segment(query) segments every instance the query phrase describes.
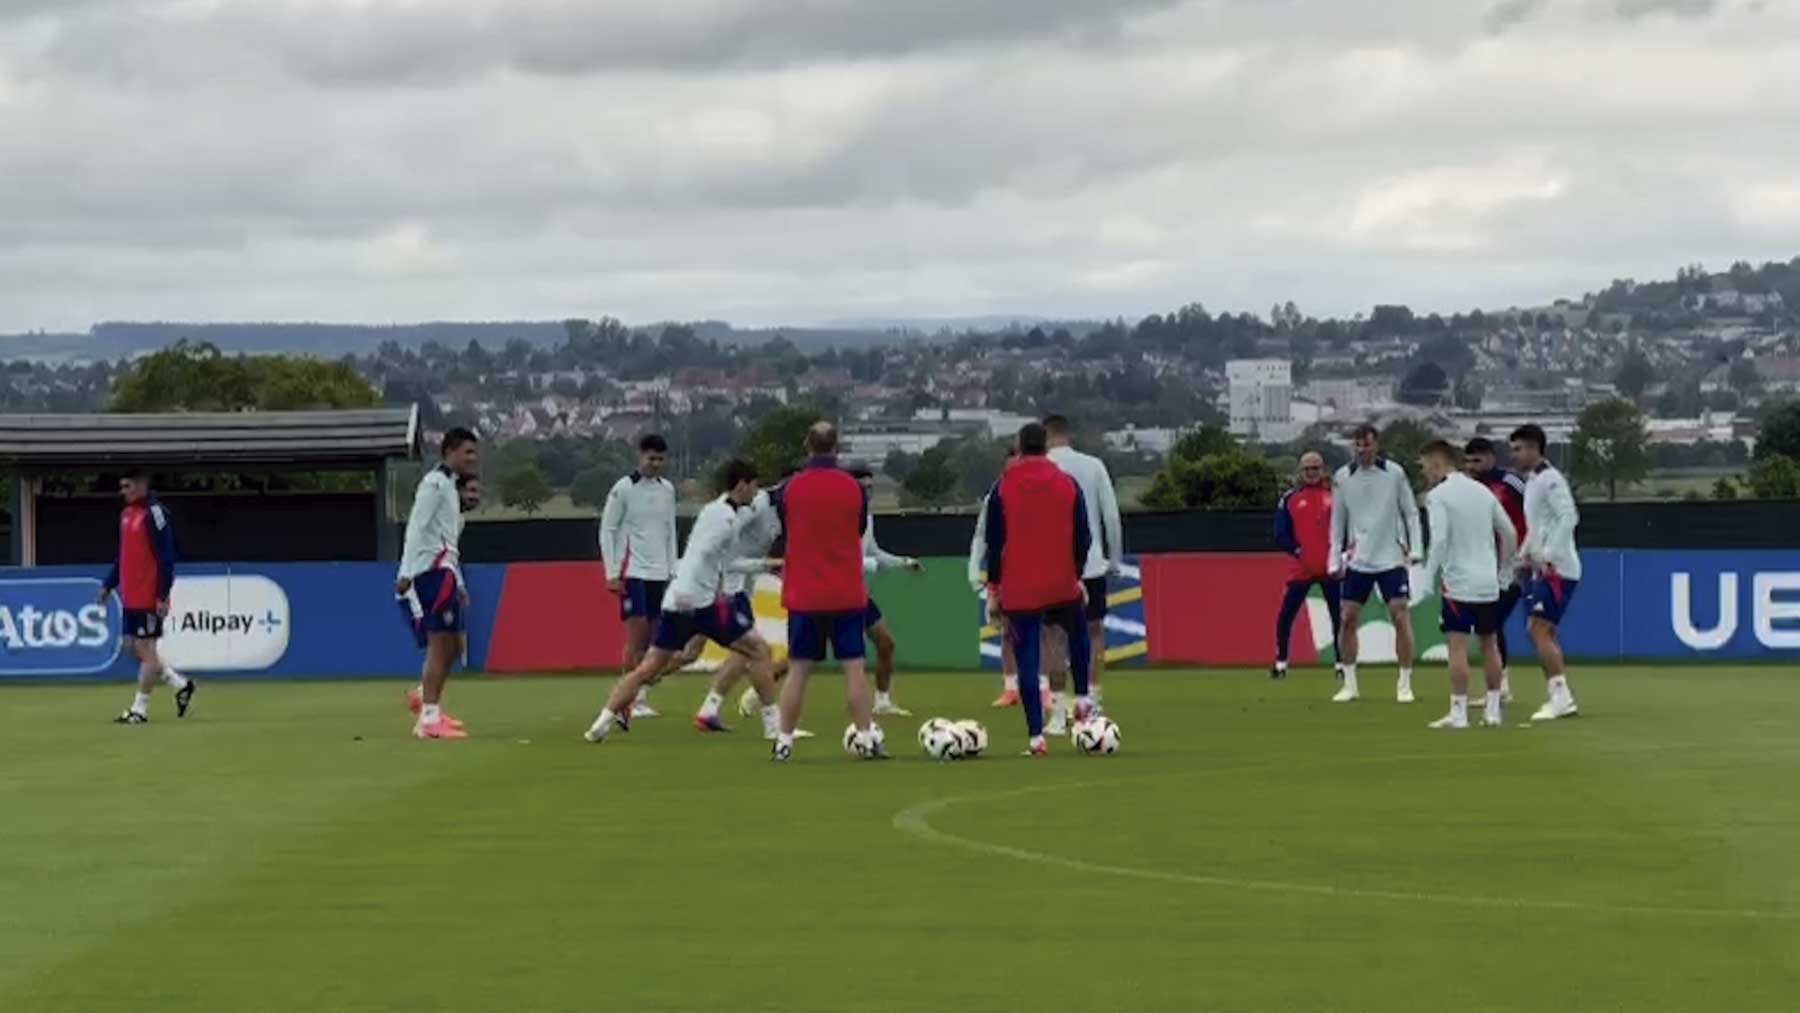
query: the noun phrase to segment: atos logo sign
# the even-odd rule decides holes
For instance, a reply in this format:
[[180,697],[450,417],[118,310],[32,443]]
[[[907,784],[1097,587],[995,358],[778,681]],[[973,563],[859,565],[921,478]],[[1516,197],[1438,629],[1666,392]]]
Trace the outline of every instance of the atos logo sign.
[[98,604],[101,581],[90,578],[49,578],[41,579],[0,580],[0,676],[94,675],[111,667],[120,652],[117,604]]
[[[1670,575],[1670,598],[1673,629],[1680,642],[1695,651],[1714,652],[1730,646],[1742,624],[1741,593],[1744,584],[1737,572],[1717,573],[1715,618],[1710,621],[1696,619],[1694,612],[1694,580],[1689,572],[1676,572]],[[1800,572],[1765,572],[1752,574],[1749,581],[1748,622],[1757,642],[1768,650],[1800,650]]]

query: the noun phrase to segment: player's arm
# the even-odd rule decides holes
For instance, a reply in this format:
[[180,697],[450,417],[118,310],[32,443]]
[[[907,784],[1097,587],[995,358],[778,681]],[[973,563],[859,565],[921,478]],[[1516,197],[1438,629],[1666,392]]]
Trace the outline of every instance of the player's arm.
[[1330,536],[1327,568],[1329,573],[1333,575],[1340,574],[1344,568],[1343,552],[1347,525],[1347,513],[1345,505],[1345,495],[1340,482],[1340,491],[1333,496],[1330,518]]
[[616,591],[621,578],[625,551],[623,535],[623,524],[625,516],[624,498],[621,487],[625,479],[610,490],[604,503],[599,530],[599,545],[607,582]]
[[1101,479],[1098,495],[1107,554],[1109,574],[1116,575],[1121,572],[1124,560],[1122,517],[1115,489],[1110,474],[1102,463],[1100,471]]
[[1078,575],[1083,572],[1092,547],[1092,534],[1087,523],[1088,513],[1084,495],[1078,484],[1071,481],[1075,487],[1074,506],[1075,516],[1073,544],[1075,568]]
[[1547,490],[1551,519],[1543,540],[1539,546],[1540,552],[1547,563],[1549,555],[1561,546],[1573,544],[1573,534],[1579,520],[1579,513],[1569,484],[1559,475],[1558,480]]
[[1291,556],[1299,556],[1300,548],[1296,535],[1290,510],[1291,492],[1282,496],[1274,517],[1274,537],[1276,545],[1285,553]]
[[985,516],[985,552],[984,567],[987,585],[997,587],[1003,578],[1002,559],[1007,535],[1006,530],[1003,499],[998,489],[989,495]]
[[979,594],[985,585],[986,527],[989,497],[984,496],[977,513],[975,526],[970,545],[967,569],[967,577],[972,589]]
[[878,543],[874,534],[872,517],[865,523],[863,549],[865,560],[865,571],[871,573],[885,569],[923,569],[918,561],[911,557],[900,556],[884,550]]
[[[671,569],[675,566],[679,558],[677,512],[673,503],[667,518],[667,530],[666,559]],[[743,527],[747,519],[741,516],[736,516],[732,526],[734,534]],[[737,513],[743,514],[744,510]]]
[[1439,577],[1446,562],[1445,557],[1449,550],[1448,511],[1439,498],[1434,496],[1427,499],[1430,522],[1430,544],[1420,585],[1426,592],[1437,587]]
[[1417,561],[1420,556],[1420,547],[1425,544],[1425,537],[1421,527],[1421,513],[1418,502],[1404,468],[1396,466],[1398,472],[1397,495],[1405,532],[1406,550],[1409,562]]
[[1491,522],[1498,541],[1499,554],[1498,563],[1503,585],[1507,583],[1506,575],[1511,568],[1518,549],[1518,538],[1516,530],[1504,507],[1496,496],[1491,503]]

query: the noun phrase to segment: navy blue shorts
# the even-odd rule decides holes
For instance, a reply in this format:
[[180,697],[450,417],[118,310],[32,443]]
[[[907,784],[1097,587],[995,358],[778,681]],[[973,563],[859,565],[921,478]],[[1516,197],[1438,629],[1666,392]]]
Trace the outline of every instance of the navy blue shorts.
[[871,630],[883,621],[883,613],[876,602],[871,597],[865,607],[862,618],[864,631]]
[[803,661],[825,661],[828,653],[839,661],[860,660],[866,655],[864,620],[865,612],[835,614],[814,614],[790,613],[788,620],[788,644],[790,658]]
[[1500,606],[1498,602],[1473,603],[1456,601],[1446,597],[1442,599],[1440,630],[1446,634],[1472,634],[1480,636],[1491,635],[1498,631],[1501,619]]
[[627,621],[635,619],[654,620],[661,610],[661,605],[669,582],[628,578],[623,581],[620,599],[621,619]]
[[1401,567],[1379,573],[1366,573],[1350,569],[1342,583],[1342,600],[1360,605],[1367,603],[1372,592],[1378,588],[1384,603],[1408,603],[1410,599],[1410,576],[1407,568]]
[[418,596],[424,611],[423,626],[425,634],[461,634],[465,628],[465,618],[455,572],[448,569],[433,569],[415,576],[412,581],[414,591]]
[[1567,579],[1553,573],[1535,577],[1524,590],[1528,617],[1541,619],[1554,626],[1561,624],[1567,608],[1579,585],[1579,581]]
[[419,648],[426,648],[428,639],[425,632],[423,615],[415,616],[413,613],[411,599],[407,596],[402,596],[396,599],[396,605],[410,634]]
[[1085,608],[1085,617],[1090,623],[1103,620],[1109,613],[1108,598],[1108,579],[1104,577],[1083,580],[1083,586],[1087,593],[1087,602]]
[[747,609],[740,608],[735,599],[722,600],[712,606],[687,612],[663,610],[657,620],[652,646],[670,653],[679,653],[694,637],[703,636],[723,647],[729,648],[749,632],[754,626],[754,615]]
[[155,640],[161,638],[163,631],[163,620],[156,610],[141,610],[123,609],[122,614],[122,637],[140,640]]

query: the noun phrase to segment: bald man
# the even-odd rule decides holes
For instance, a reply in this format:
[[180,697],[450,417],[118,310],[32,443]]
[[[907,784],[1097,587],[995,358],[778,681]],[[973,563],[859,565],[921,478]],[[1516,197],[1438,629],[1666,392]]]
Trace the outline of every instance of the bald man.
[[1270,677],[1279,680],[1287,676],[1291,632],[1295,620],[1314,584],[1322,589],[1330,615],[1333,648],[1335,656],[1340,622],[1340,582],[1328,575],[1328,565],[1333,492],[1322,455],[1310,451],[1300,458],[1299,483],[1282,496],[1275,519],[1275,540],[1291,558],[1285,593],[1276,623],[1276,659]]

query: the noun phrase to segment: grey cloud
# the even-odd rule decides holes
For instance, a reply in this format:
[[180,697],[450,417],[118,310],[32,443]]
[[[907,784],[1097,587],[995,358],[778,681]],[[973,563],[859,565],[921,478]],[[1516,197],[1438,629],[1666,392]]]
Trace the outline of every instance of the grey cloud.
[[1628,20],[1635,20],[1651,16],[1663,14],[1687,18],[1699,18],[1709,16],[1718,8],[1718,0],[1617,0],[1615,11],[1619,16]]
[[1499,34],[1526,22],[1544,6],[1545,0],[1504,0],[1491,7],[1484,19],[1484,28],[1490,34]]
[[963,46],[983,46],[1048,37],[1110,39],[1132,17],[1176,6],[1181,0],[902,0],[865,3],[854,0],[745,0],[723,3],[688,0],[609,0],[605,3],[435,0],[429,3],[294,10],[225,5],[204,19],[133,7],[66,21],[51,50],[58,65],[143,80],[164,72],[192,78],[276,66],[322,87],[452,83],[504,69],[551,76],[652,68],[684,70],[779,66],[825,60],[896,56]]

